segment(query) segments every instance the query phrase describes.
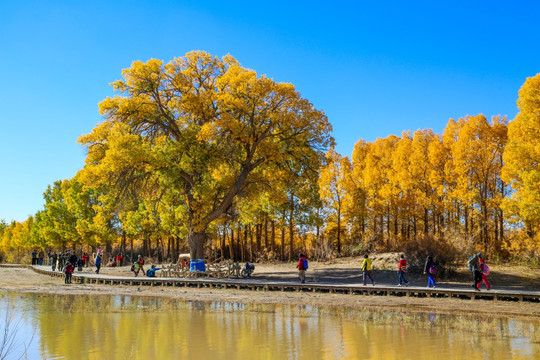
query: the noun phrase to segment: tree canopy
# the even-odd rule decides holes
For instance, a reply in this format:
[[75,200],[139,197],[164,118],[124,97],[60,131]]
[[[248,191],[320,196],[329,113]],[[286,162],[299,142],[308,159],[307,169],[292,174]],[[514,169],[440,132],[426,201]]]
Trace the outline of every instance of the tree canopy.
[[89,134],[81,137],[79,141],[88,148],[86,164],[80,175],[82,181],[88,185],[115,186],[118,197],[126,197],[132,192],[143,193],[153,192],[158,199],[171,190],[181,194],[186,216],[191,254],[193,258],[201,258],[207,230],[210,224],[226,212],[236,198],[247,193],[250,186],[276,182],[293,168],[289,163],[299,163],[317,170],[319,159],[333,140],[330,135],[331,126],[323,112],[316,109],[289,83],[278,83],[241,66],[231,55],[221,59],[197,50],[165,64],[161,61],[134,62],[130,68],[123,70],[123,79],[112,84],[118,95],[100,102],[100,111],[105,120]]

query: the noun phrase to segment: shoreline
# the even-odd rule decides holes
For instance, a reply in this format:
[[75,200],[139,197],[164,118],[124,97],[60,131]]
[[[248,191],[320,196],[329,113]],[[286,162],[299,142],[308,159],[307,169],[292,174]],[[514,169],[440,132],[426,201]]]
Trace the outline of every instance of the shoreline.
[[540,308],[537,303],[497,302],[482,300],[466,300],[443,298],[410,298],[378,296],[296,292],[264,292],[230,289],[137,287],[124,285],[104,286],[88,284],[64,284],[63,278],[38,274],[31,269],[21,268],[0,268],[0,290],[12,293],[16,292],[34,294],[91,296],[131,296],[164,298],[185,301],[220,302],[252,304],[297,305],[305,305],[327,307],[341,307],[360,310],[374,310],[398,312],[435,312],[440,314],[492,316],[491,317],[540,319]]

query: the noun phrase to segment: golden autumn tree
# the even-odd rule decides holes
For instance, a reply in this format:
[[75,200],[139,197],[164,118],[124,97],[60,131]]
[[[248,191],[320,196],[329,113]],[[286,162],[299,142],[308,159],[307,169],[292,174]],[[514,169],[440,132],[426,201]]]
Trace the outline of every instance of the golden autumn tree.
[[[500,207],[505,186],[500,181],[500,176],[502,165],[502,157],[507,137],[507,127],[505,118],[493,117],[491,125],[483,114],[462,119],[458,122],[459,128],[457,140],[452,144],[452,151],[454,167],[456,178],[456,194],[464,203],[478,223],[478,229],[475,233],[482,243],[485,253],[490,245],[497,247],[497,240],[502,238],[502,230],[499,226],[502,215]],[[490,237],[490,228],[493,229],[494,236]],[[494,240],[491,244],[490,239]]]
[[319,190],[322,201],[330,208],[336,220],[336,243],[337,253],[341,254],[342,239],[341,238],[343,229],[342,220],[344,209],[353,198],[347,196],[347,182],[350,182],[351,172],[351,165],[348,157],[343,157],[332,148],[326,153],[326,161],[320,170],[319,185]]
[[[146,62],[135,61],[130,68],[123,70],[123,79],[111,85],[120,94],[100,102],[100,111],[105,121],[79,140],[89,149],[82,178],[89,184],[104,182],[129,183],[134,180],[144,187],[146,180],[158,179],[159,183],[165,183],[181,193],[188,230],[188,240],[192,259],[203,258],[203,249],[210,224],[226,212],[236,198],[254,184],[263,180],[265,169],[287,161],[310,162],[321,154],[333,140],[330,136],[331,126],[323,112],[316,109],[290,84],[276,82],[264,76],[258,76],[255,71],[244,68],[230,55],[220,59],[205,52],[197,51],[167,63],[153,59]],[[126,141],[131,142],[134,148],[120,145]]]
[[[390,226],[390,214],[393,198],[396,192],[395,184],[389,182],[389,178],[393,172],[392,165],[393,154],[400,139],[399,137],[392,135],[385,138],[377,138],[369,147],[367,152],[362,160],[364,161],[362,176],[362,181],[366,191],[368,209],[371,209],[369,216],[370,230],[372,237],[378,241],[379,245],[388,245],[389,239],[386,244],[383,244],[385,231],[388,235],[388,230]],[[359,163],[354,163],[353,166],[358,167]]]
[[430,144],[434,141],[438,139],[431,129],[426,129],[422,130],[418,130],[414,132],[411,146],[410,165],[416,202],[422,214],[424,234],[430,233],[430,224],[431,222],[432,233],[435,228],[436,222],[433,218],[430,222],[430,215],[435,215],[435,209],[433,208],[434,196],[434,189],[430,182],[430,176],[433,170],[432,165],[429,160],[429,154]]
[[411,225],[414,225],[413,230],[416,235],[416,227],[415,212],[417,207],[415,193],[415,185],[417,181],[413,174],[413,169],[411,165],[412,144],[413,139],[409,131],[403,132],[394,152],[392,165],[393,169],[393,176],[390,180],[398,190],[396,205],[398,209],[394,211],[395,215],[394,222],[394,232],[397,236],[398,226],[398,211],[401,222],[401,233],[403,237],[410,238]]
[[518,217],[525,224],[528,235],[532,238],[540,229],[540,73],[535,76],[527,79],[519,92],[519,98],[517,102],[519,112],[515,119],[508,125],[508,142],[504,154],[504,164],[502,178],[510,184],[514,191],[511,197],[507,199],[506,208],[515,210],[511,212]]
[[365,242],[366,229],[368,225],[368,214],[369,210],[367,202],[367,190],[364,181],[364,173],[366,170],[366,157],[369,152],[371,143],[367,142],[361,138],[355,144],[353,151],[351,163],[352,168],[351,181],[348,183],[352,188],[348,190],[352,197],[352,203],[349,218],[352,223],[351,226],[352,232],[359,236],[360,239]]

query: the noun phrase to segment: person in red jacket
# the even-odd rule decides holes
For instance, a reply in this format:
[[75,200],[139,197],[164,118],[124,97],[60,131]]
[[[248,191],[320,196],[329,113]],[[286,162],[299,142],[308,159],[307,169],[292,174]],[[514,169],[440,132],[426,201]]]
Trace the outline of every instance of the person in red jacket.
[[116,258],[117,266],[123,266],[123,255],[124,254],[120,253],[118,254],[117,254]]
[[65,267],[64,269],[65,277],[65,284],[71,284],[72,274],[74,269],[74,265],[72,263],[68,262]]
[[[487,279],[487,265],[484,260],[483,257],[484,256],[479,256],[479,262],[480,270],[482,274],[481,277],[482,281],[486,284],[487,288],[487,290],[491,290],[491,286]],[[477,285],[477,289],[479,290],[481,283],[482,282],[478,282]]]
[[297,267],[299,272],[299,278],[301,281],[301,283],[305,283],[306,277],[305,273],[307,269],[306,270],[307,261],[304,255],[300,253],[299,260]]
[[399,278],[398,279],[399,281],[398,286],[402,286],[403,281],[407,287],[409,284],[409,283],[405,277],[406,267],[407,267],[406,262],[406,258],[405,260],[403,253],[400,257],[399,263],[398,266],[398,274]]

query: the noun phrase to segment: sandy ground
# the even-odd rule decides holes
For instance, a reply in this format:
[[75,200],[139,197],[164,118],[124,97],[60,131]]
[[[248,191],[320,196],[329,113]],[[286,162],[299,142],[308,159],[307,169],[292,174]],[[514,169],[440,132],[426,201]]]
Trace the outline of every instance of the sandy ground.
[[[0,290],[45,294],[110,295],[120,295],[165,297],[183,300],[189,300],[271,304],[294,304],[388,309],[398,311],[436,311],[440,313],[469,313],[490,314],[494,316],[533,317],[540,319],[540,307],[539,303],[497,302],[482,300],[471,300],[375,296],[357,296],[338,294],[298,292],[256,292],[247,290],[159,287],[140,287],[119,285],[73,284],[65,285],[63,278],[40,275],[29,269],[17,268],[0,268]],[[347,284],[361,284],[362,280],[359,269],[360,265],[359,259],[339,259],[324,263],[311,262],[308,272],[308,282]],[[491,282],[495,289],[540,291],[540,270],[534,270],[512,266],[492,266]],[[258,280],[279,281],[298,281],[294,263],[281,263],[279,264],[257,264],[253,278]],[[395,270],[390,269],[394,256],[382,255],[379,259],[375,258],[376,269],[374,273],[375,282],[386,286],[397,284],[397,275]],[[438,286],[452,288],[469,288],[471,275],[464,268],[451,280],[440,280]],[[108,275],[133,277],[128,266],[117,268],[102,268],[101,274]],[[425,286],[426,280],[424,275],[410,276],[409,281],[416,286]],[[83,272],[88,273],[93,272],[94,268],[85,268]],[[385,256],[392,260],[385,262]]]

